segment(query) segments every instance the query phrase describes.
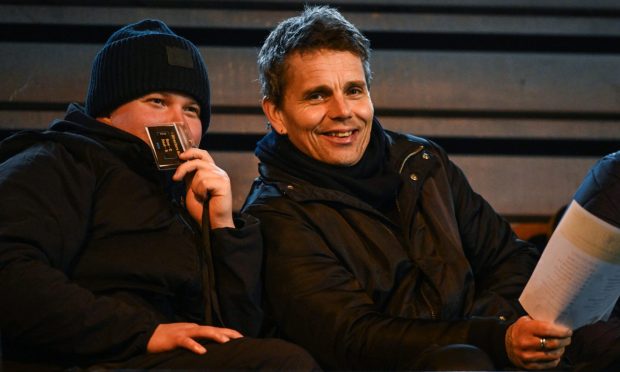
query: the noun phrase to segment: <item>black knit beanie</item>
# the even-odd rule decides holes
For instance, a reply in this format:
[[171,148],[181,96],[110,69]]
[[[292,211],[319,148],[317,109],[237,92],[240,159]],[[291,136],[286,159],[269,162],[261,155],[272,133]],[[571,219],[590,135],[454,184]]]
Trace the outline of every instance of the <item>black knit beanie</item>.
[[200,104],[203,133],[208,129],[210,118],[210,95],[207,68],[197,47],[188,40],[175,34],[166,24],[158,20],[144,20],[126,26],[113,33],[96,56],[93,63],[90,83],[85,104],[86,112],[93,117],[106,116],[119,106],[132,100],[155,91],[172,91],[188,94]]

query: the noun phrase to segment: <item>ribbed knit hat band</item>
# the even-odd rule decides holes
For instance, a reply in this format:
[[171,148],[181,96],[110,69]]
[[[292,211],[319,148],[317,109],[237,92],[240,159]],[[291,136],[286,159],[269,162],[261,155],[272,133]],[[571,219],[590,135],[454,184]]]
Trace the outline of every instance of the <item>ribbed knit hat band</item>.
[[145,20],[125,26],[114,33],[95,57],[92,68],[91,79],[85,105],[87,113],[93,117],[104,116],[123,104],[149,93],[157,91],[172,91],[187,94],[196,99],[201,108],[201,117],[203,132],[207,130],[210,119],[210,96],[207,69],[198,49],[189,41],[175,34],[163,22],[156,20]]

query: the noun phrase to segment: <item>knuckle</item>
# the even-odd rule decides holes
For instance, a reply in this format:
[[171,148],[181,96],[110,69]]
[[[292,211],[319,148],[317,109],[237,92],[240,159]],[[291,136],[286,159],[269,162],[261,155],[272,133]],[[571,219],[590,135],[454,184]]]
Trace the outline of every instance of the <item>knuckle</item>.
[[202,190],[208,190],[210,187],[210,183],[209,179],[205,178],[203,178],[199,180],[198,185]]

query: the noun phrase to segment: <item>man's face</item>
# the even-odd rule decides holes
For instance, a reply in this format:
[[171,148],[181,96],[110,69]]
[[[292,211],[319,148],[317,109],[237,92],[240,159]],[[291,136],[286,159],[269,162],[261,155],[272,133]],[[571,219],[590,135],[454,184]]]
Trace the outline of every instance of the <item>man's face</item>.
[[172,92],[153,92],[124,104],[115,109],[108,117],[96,118],[100,121],[136,136],[148,144],[149,140],[144,127],[148,125],[163,124],[177,122],[183,122],[191,132],[194,143],[199,144],[202,134],[202,127],[200,117],[200,106],[194,99],[186,95]]
[[263,109],[275,130],[282,134],[286,133],[291,141],[300,151],[317,160],[329,164],[341,166],[350,166],[356,164],[361,158],[369,142],[374,110],[366,83],[361,58],[349,52],[323,49],[315,51],[300,53],[295,53],[287,57],[286,80],[281,107],[277,108],[269,99],[263,100]]

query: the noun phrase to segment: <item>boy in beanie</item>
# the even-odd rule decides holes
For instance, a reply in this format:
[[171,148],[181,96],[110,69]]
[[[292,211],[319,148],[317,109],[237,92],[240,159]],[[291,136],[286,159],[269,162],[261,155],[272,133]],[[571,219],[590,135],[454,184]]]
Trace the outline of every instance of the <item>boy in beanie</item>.
[[[176,34],[161,21],[145,20],[122,28],[111,36],[95,58],[85,108],[71,104],[64,120],[56,120],[46,132],[21,132],[0,143],[0,325],[4,370],[27,369],[89,368],[278,369],[314,369],[315,363],[302,348],[276,339],[259,340],[241,336],[257,336],[262,324],[260,269],[247,263],[261,262],[262,250],[258,220],[246,215],[233,216],[230,180],[203,148],[202,140],[209,124],[209,86],[206,66],[196,46]],[[188,147],[180,148],[180,164],[175,169],[159,170],[157,163],[157,140],[152,146],[145,127],[177,123],[186,129]]]

